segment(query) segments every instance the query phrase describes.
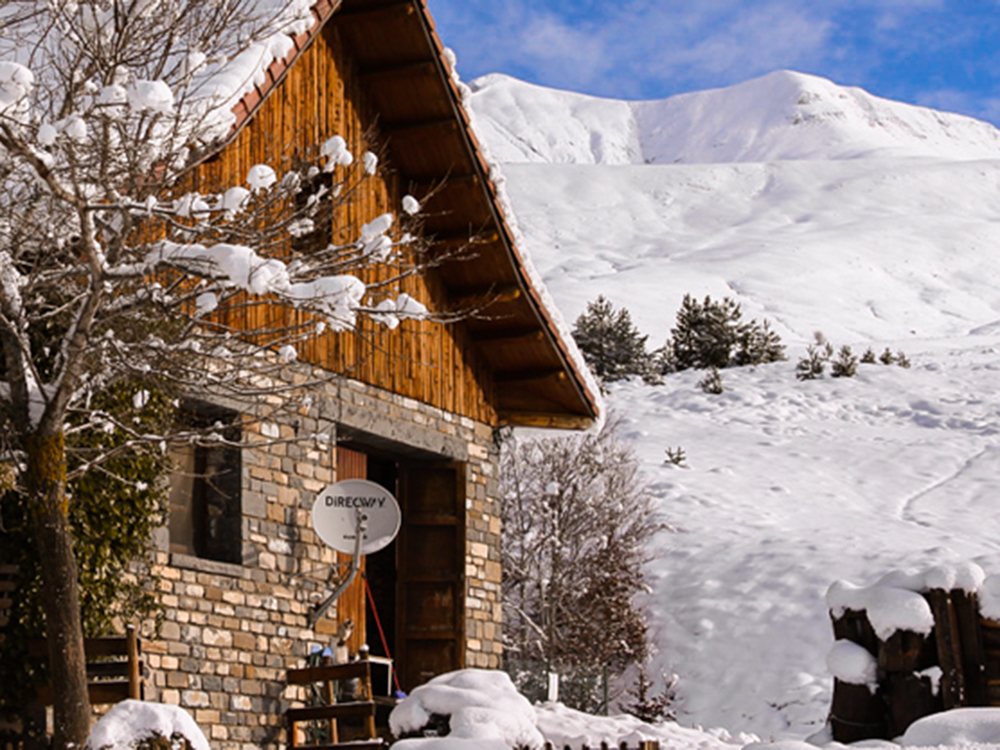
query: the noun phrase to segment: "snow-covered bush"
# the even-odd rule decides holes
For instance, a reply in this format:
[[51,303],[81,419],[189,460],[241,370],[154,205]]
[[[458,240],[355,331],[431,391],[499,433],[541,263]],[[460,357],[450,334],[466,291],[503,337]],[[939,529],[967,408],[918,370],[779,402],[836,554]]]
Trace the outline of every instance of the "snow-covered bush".
[[671,331],[669,364],[674,370],[718,368],[760,364],[784,360],[784,348],[775,332],[771,330],[768,321],[759,324],[754,320],[743,322],[740,306],[729,297],[717,302],[707,295],[701,303],[688,293],[676,315],[676,323]]
[[[613,420],[599,434],[508,442],[503,448],[501,478],[502,547],[505,662],[518,680],[516,664],[539,663],[544,668],[568,667],[597,669],[596,676],[606,664],[614,675],[645,657],[647,626],[632,597],[642,588],[646,544],[656,529],[649,492],[638,473],[638,464],[630,449],[619,441]],[[574,700],[577,707],[593,709],[601,700],[582,694]]]
[[207,739],[189,714],[178,706],[133,700],[126,700],[115,705],[93,726],[84,750],[211,750]]
[[713,366],[702,380],[698,382],[698,387],[704,392],[709,394],[716,395],[720,394],[724,392],[724,388],[721,375],[716,367]]
[[575,322],[572,334],[591,371],[604,384],[622,380],[635,374],[648,382],[656,382],[656,373],[650,355],[646,350],[647,336],[641,336],[632,321],[628,310],[624,308],[616,311],[612,303],[601,295],[593,302],[588,303],[586,311],[579,316]]
[[[414,689],[391,713],[389,721],[392,734],[397,737],[424,737],[429,724],[434,722],[433,735],[446,736],[448,741],[440,746],[455,749],[466,747],[470,750],[509,750],[513,748],[541,748],[545,740],[537,729],[534,707],[518,692],[507,673],[496,670],[467,669],[440,675]],[[432,750],[437,742],[420,739],[404,739],[393,746],[402,750],[408,747]]]

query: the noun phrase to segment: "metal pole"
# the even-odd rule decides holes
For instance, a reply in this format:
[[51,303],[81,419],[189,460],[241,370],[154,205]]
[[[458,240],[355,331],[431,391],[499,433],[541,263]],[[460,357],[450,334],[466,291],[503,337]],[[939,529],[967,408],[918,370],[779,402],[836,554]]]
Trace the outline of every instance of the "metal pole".
[[309,614],[308,623],[313,627],[353,581],[360,569],[361,550],[364,534],[367,528],[368,515],[358,511],[355,543],[349,571],[345,578],[340,581],[331,593]]

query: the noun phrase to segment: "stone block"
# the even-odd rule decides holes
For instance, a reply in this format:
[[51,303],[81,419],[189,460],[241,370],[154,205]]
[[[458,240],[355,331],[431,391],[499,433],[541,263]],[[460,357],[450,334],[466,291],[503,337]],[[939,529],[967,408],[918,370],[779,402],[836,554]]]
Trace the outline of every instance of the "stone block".
[[211,703],[208,693],[200,690],[184,690],[181,694],[181,705],[190,708],[205,708],[210,707]]
[[189,675],[181,672],[171,671],[166,674],[166,685],[173,688],[187,688],[189,685]]

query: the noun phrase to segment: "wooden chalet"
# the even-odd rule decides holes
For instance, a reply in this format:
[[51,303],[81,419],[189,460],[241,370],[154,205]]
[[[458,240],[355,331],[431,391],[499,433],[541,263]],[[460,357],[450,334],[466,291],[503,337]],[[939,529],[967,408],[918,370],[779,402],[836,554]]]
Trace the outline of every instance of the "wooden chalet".
[[[172,485],[170,525],[158,537],[155,569],[167,618],[157,633],[145,632],[146,698],[179,704],[191,711],[217,749],[283,746],[282,715],[297,688],[286,686],[287,669],[301,667],[313,648],[329,646],[350,619],[355,627],[346,644],[353,653],[367,642],[373,655],[376,688],[409,690],[434,675],[466,666],[495,668],[501,665],[501,628],[497,429],[507,426],[586,427],[597,417],[597,397],[546,307],[517,248],[424,0],[320,0],[314,8],[315,23],[286,58],[271,64],[265,81],[236,107],[237,123],[221,152],[204,162],[194,176],[196,187],[239,183],[252,165],[279,161],[339,133],[358,154],[367,133],[383,148],[382,166],[370,189],[353,202],[341,230],[354,237],[363,223],[399,206],[405,194],[423,202],[424,230],[443,261],[407,281],[406,290],[434,311],[484,310],[449,324],[410,320],[394,331],[364,322],[364,335],[326,333],[300,350],[299,366],[340,374],[317,385],[309,406],[285,422],[267,426],[268,435],[335,434],[335,441],[255,446],[261,436],[249,429],[239,436],[243,450],[197,447],[178,458],[182,468]],[[401,503],[403,524],[395,543],[366,559],[366,572],[315,627],[309,623],[310,609],[324,592],[322,569],[336,559],[311,530],[309,512],[316,495],[326,484],[348,478],[368,478],[389,488]],[[231,313],[230,322],[252,331],[266,313],[261,308]],[[232,408],[231,404],[200,404],[205,419]],[[398,685],[377,671],[391,657]],[[452,249],[471,244],[472,252],[453,257]]]

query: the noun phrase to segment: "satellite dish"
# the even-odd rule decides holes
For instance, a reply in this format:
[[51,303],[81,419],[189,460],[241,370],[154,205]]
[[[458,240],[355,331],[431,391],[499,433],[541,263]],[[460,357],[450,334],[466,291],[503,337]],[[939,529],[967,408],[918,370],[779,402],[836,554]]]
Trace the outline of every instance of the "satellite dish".
[[394,496],[382,486],[368,480],[352,479],[332,484],[319,493],[312,509],[312,525],[317,534],[326,545],[344,554],[354,554],[356,547],[356,536],[360,525],[363,530],[361,554],[369,554],[379,551],[392,542],[399,530],[401,522],[400,508]]

